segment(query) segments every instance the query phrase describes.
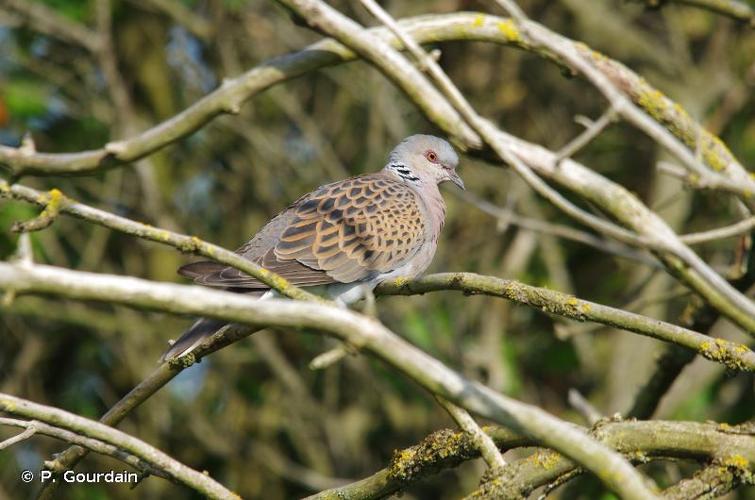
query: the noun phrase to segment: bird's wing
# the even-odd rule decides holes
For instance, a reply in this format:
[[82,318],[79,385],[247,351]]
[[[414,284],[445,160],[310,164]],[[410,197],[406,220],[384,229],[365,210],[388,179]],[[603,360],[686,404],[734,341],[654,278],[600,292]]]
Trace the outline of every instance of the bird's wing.
[[[305,286],[334,283],[348,283],[369,279],[378,274],[389,272],[400,267],[413,257],[424,241],[425,223],[417,195],[402,183],[379,174],[370,174],[326,185],[301,198],[269,223],[238,252],[266,268],[279,274],[296,285]],[[261,289],[268,287],[255,279],[233,268],[210,262],[199,262],[182,267],[179,272],[201,284],[234,288]]]

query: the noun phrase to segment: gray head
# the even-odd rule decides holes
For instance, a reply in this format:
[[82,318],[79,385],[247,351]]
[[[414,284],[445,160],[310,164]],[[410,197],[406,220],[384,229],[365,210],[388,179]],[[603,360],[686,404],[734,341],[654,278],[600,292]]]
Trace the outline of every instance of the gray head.
[[405,139],[393,149],[389,156],[388,162],[384,169],[390,174],[398,177],[405,182],[419,187],[426,183],[432,183],[436,185],[449,180],[461,189],[464,189],[464,183],[455,170],[459,161],[458,156],[451,145],[443,139],[429,135],[418,134],[410,136]]

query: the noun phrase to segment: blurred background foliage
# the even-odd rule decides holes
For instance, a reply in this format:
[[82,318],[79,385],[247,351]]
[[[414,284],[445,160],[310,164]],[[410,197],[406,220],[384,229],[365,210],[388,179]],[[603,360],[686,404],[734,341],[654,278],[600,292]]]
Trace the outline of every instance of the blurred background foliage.
[[[441,408],[417,386],[366,356],[354,356],[320,373],[309,370],[308,361],[332,345],[321,336],[268,330],[216,354],[182,374],[124,421],[121,427],[250,498],[292,498],[371,473],[388,464],[393,450],[413,445],[435,429],[454,425]],[[405,135],[434,130],[380,73],[359,61],[314,73],[256,96],[237,116],[222,116],[189,137],[132,166],[84,177],[22,179],[38,189],[60,188],[66,195],[118,214],[236,248],[273,215],[303,193],[323,183],[380,168],[390,148]],[[113,52],[127,100],[119,105],[101,58],[76,43],[40,29],[24,15],[24,4],[43,4],[73,23],[95,29],[99,22],[94,0],[0,0],[0,143],[16,146],[29,131],[40,151],[59,152],[101,147],[108,140],[131,135],[175,114],[229,78],[274,56],[304,47],[319,37],[293,23],[286,11],[271,2],[231,0],[112,1]],[[448,293],[378,300],[378,315],[390,328],[466,375],[564,418],[582,422],[567,402],[568,389],[576,388],[606,415],[629,410],[639,388],[653,372],[660,343],[604,327],[563,321],[501,300]],[[642,3],[617,0],[533,0],[519,2],[532,18],[624,62],[678,102],[729,145],[744,165],[755,165],[755,31],[725,18],[671,3],[660,10],[647,10]],[[516,279],[676,322],[692,297],[660,269],[589,246],[519,227],[519,216],[571,226],[569,219],[534,195],[508,171],[465,157],[460,171],[472,196],[501,208],[497,219],[448,189],[449,218],[431,271],[470,271]],[[176,337],[191,319],[102,305],[24,296],[0,312],[0,390],[96,418],[152,370],[168,339]],[[598,118],[606,103],[584,81],[566,78],[558,68],[530,54],[490,44],[457,42],[441,45],[441,64],[476,106],[510,132],[556,150],[581,131],[574,115]],[[681,234],[723,225],[740,217],[730,197],[694,192],[656,171],[655,164],[666,157],[649,139],[625,124],[615,124],[577,156],[579,160],[637,193]],[[36,260],[67,268],[179,282],[175,269],[190,259],[176,251],[62,216],[50,228],[32,235]],[[688,365],[660,405],[655,417],[737,423],[752,417],[755,404],[752,375],[727,373],[722,366],[699,359]],[[37,469],[62,443],[37,436],[0,454],[0,497],[22,498],[31,490],[17,479],[21,469]],[[484,464],[472,462],[412,487],[404,498],[454,498],[475,488]],[[132,491],[125,487],[102,485],[68,488],[66,498],[178,497],[187,492],[154,477]],[[394,17],[468,10],[496,11],[492,2],[459,0],[385,1]],[[17,245],[10,224],[33,217],[38,210],[20,202],[0,203],[0,257],[7,259]],[[723,271],[733,260],[737,240],[730,239],[698,247],[701,256]],[[691,464],[651,465],[655,479],[662,485],[691,472]],[[356,2],[337,1],[332,4],[364,24],[376,24]],[[80,470],[121,469],[121,465],[91,454]],[[742,341],[733,327],[720,321],[715,334]],[[177,4],[186,16],[172,15],[165,6]]]

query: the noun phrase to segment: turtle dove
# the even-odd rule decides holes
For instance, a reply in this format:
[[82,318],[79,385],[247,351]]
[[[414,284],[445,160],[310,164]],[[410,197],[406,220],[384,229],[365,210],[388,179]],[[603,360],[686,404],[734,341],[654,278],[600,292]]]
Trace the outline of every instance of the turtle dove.
[[[310,287],[343,304],[354,303],[383,281],[399,277],[416,278],[428,268],[436,251],[439,235],[445,221],[445,205],[438,184],[449,181],[464,190],[463,182],[456,172],[458,157],[451,145],[443,139],[428,135],[412,135],[394,147],[383,170],[324,185],[301,197],[271,220],[250,240],[235,252],[301,287]],[[210,261],[200,261],[181,267],[178,272],[199,284],[265,297],[274,295],[267,285],[234,268]],[[218,320],[199,319],[163,355],[164,360],[186,355],[226,323]]]

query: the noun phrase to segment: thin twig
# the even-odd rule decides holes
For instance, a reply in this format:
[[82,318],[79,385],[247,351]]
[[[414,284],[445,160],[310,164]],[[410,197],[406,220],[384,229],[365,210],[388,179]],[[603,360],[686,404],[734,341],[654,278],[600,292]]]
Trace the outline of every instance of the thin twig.
[[570,388],[568,392],[568,401],[570,405],[582,415],[588,425],[592,426],[604,416],[598,411],[592,405],[576,388]]
[[461,429],[467,434],[474,445],[478,450],[490,469],[497,471],[501,470],[506,466],[506,462],[502,456],[500,451],[489,435],[484,432],[467,411],[441,397],[436,396],[436,400],[449,414]]
[[514,0],[494,0],[504,11],[514,19],[519,22],[526,20],[527,16]]
[[[33,436],[37,432],[33,425],[31,425],[18,434],[1,442],[0,443],[0,450],[5,449],[17,443],[25,440]],[[0,425],[5,423],[1,417],[0,420]]]
[[751,232],[755,227],[755,216],[754,216],[731,225],[706,231],[680,235],[680,240],[689,245],[693,245],[717,240],[739,236]]
[[559,150],[556,155],[556,161],[558,165],[566,158],[572,157],[576,153],[596,138],[610,124],[616,119],[616,112],[612,107],[605,111],[598,120],[589,124],[585,130]]
[[645,253],[619,242],[604,238],[566,225],[552,223],[547,221],[524,216],[506,208],[502,208],[480,198],[468,191],[453,194],[482,211],[504,222],[530,230],[535,231],[588,245],[607,253],[637,261],[651,267],[660,268],[660,264]]

